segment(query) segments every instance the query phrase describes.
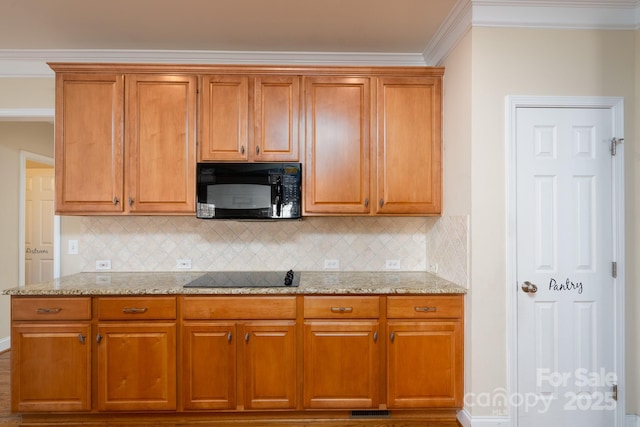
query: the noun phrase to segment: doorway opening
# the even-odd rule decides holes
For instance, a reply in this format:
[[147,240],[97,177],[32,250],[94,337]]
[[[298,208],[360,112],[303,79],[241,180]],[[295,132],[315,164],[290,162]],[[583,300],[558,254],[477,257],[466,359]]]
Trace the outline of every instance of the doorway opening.
[[19,213],[19,285],[49,281],[60,276],[60,217],[54,214],[54,162],[53,158],[25,151],[20,151],[20,190]]

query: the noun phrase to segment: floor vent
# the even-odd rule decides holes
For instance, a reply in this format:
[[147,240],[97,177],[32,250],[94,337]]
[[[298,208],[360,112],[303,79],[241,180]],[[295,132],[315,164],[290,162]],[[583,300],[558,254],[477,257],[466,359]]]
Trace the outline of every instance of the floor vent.
[[387,410],[356,410],[351,412],[351,418],[389,418],[391,413]]

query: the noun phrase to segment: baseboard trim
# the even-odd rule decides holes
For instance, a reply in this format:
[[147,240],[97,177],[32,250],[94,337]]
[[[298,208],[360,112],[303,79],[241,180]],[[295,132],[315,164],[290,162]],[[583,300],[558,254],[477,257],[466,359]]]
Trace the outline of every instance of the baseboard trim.
[[471,416],[467,410],[463,409],[457,413],[457,420],[461,423],[463,427],[507,427],[510,425],[510,421],[509,417],[505,416]]
[[[505,427],[510,425],[510,421],[508,417],[472,417],[465,408],[457,413],[457,418],[463,427]],[[626,414],[625,427],[640,427],[640,415],[630,414]]]
[[10,337],[3,337],[5,338],[0,338],[0,353],[10,350]]

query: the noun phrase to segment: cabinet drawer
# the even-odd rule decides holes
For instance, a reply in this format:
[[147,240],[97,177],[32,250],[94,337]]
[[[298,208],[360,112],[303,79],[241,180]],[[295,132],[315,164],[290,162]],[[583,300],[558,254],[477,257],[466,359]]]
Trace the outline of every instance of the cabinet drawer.
[[304,297],[304,318],[379,318],[379,297],[366,296],[368,297],[346,296],[333,297],[314,296],[310,297]]
[[462,296],[393,296],[387,298],[387,318],[462,318],[463,310]]
[[87,320],[91,319],[91,297],[63,298],[25,298],[13,297],[11,301],[12,303],[12,320],[42,320],[46,321],[57,320]]
[[296,319],[296,296],[283,296],[281,297],[184,297],[183,302],[183,318],[187,319]]
[[99,320],[123,320],[128,319],[135,320],[172,319],[176,318],[176,297],[104,297],[98,299],[97,310]]

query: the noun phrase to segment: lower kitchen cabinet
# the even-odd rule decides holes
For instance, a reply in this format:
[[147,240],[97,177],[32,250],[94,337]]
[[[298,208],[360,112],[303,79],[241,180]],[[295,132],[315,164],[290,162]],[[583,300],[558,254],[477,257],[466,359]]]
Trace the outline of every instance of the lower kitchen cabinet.
[[176,302],[175,297],[106,297],[97,299],[98,320],[96,337],[97,353],[97,406],[99,411],[132,411],[177,410],[176,354],[177,350]]
[[379,370],[378,321],[310,321],[305,324],[304,373],[304,408],[323,409],[354,408],[377,408],[379,404]]
[[411,417],[442,417],[454,426],[456,410],[463,406],[463,295],[260,295],[189,295],[181,296],[137,296],[49,297],[12,297],[12,410],[36,418],[46,412],[59,417],[57,426],[78,416],[124,424],[133,418],[165,416],[194,422],[213,415],[241,421],[253,411],[259,417],[271,415],[312,420],[317,417],[342,418],[351,410],[394,409],[394,417],[404,413]]
[[399,408],[458,408],[462,406],[463,392],[463,343],[462,320],[462,296],[441,296],[439,297],[388,297],[387,312],[389,319],[387,323],[387,405],[390,409]]
[[18,412],[55,411],[86,411],[91,409],[91,361],[90,324],[86,322],[74,324],[26,324],[14,325],[12,329],[12,410]]
[[376,296],[306,296],[304,300],[304,407],[313,409],[374,408],[379,407],[380,365],[380,350],[378,339],[380,298]]
[[183,314],[186,320],[183,325],[183,373],[183,407],[187,410],[244,409],[251,410],[276,409],[295,409],[297,404],[297,379],[296,298],[291,296],[281,297],[184,297]]
[[190,410],[199,409],[203,410],[230,409],[236,409],[236,352],[237,329],[235,322],[185,322],[182,331],[183,362],[182,367],[183,389],[183,408]]
[[389,342],[388,346],[387,389],[388,408],[414,408],[457,407],[461,406],[460,397],[461,387],[457,362],[462,359],[455,356],[460,346],[460,324],[456,322],[404,322],[390,321],[387,327]]
[[11,340],[11,366],[12,372],[11,407],[14,412],[66,411],[64,412],[87,411],[91,409],[91,342],[90,338],[91,298],[51,298],[13,297],[11,303],[12,333]]
[[[235,409],[239,406],[249,409],[294,409],[296,405],[296,332],[295,321],[265,321],[244,323],[224,322],[186,322],[183,328],[183,405],[186,410],[197,410]],[[238,362],[242,365],[242,376],[238,382]],[[238,394],[244,397],[241,402],[237,402]]]
[[176,324],[173,322],[167,323],[132,324],[126,323],[98,324],[98,376],[98,409],[102,411],[169,410],[176,410]]
[[244,376],[244,401],[245,409],[294,409],[296,405],[297,380],[296,347],[296,330],[295,321],[246,322],[242,327],[244,344],[243,352]]

